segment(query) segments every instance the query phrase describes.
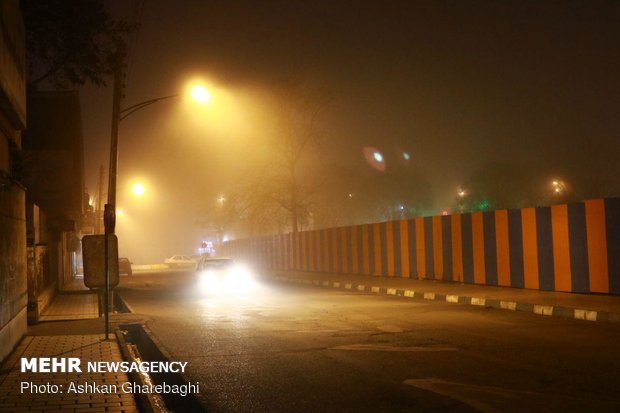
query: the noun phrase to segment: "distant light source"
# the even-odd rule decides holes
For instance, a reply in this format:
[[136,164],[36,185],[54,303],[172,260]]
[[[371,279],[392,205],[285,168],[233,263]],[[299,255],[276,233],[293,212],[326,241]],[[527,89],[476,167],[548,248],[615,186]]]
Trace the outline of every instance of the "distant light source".
[[122,209],[117,209],[116,211],[116,215],[119,216],[125,215],[124,214],[124,213]]
[[212,97],[210,93],[205,87],[201,86],[194,86],[191,92],[192,98],[200,103],[205,104],[209,103],[211,101]]
[[144,195],[145,190],[144,186],[140,183],[137,183],[133,185],[132,190],[133,194],[137,196],[141,196]]
[[385,171],[386,165],[384,157],[379,149],[372,147],[368,146],[363,148],[363,153],[367,163],[374,169],[380,171]]
[[449,213],[447,210],[443,210],[442,212],[442,216],[446,216],[450,214]]
[[553,180],[552,183],[553,192],[555,195],[559,195],[566,191],[566,186],[564,182],[559,180]]
[[459,189],[457,193],[460,198],[461,196],[461,198],[465,196],[466,195],[466,191],[462,189]]
[[403,152],[403,159],[407,161],[410,160],[411,157],[409,153],[407,152]]

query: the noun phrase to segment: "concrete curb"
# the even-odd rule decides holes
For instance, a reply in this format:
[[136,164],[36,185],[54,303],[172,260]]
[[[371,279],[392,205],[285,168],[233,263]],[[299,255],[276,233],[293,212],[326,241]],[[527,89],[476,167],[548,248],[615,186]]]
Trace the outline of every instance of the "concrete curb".
[[557,306],[542,305],[522,302],[508,301],[483,297],[445,294],[428,291],[383,287],[333,281],[323,281],[276,275],[268,278],[276,281],[294,283],[325,288],[333,288],[346,291],[413,298],[447,302],[458,304],[475,305],[490,308],[513,311],[521,311],[546,316],[554,316],[588,321],[611,322],[616,323],[620,322],[620,314],[612,312]]
[[[150,361],[169,361],[174,359],[152,332],[145,324],[139,323],[121,324],[116,335],[121,337],[124,346],[129,353],[129,358],[136,354],[143,360]],[[146,413],[163,413],[180,411],[185,412],[206,412],[207,408],[199,394],[192,394],[185,396],[170,394],[149,394],[148,406],[145,407],[152,410]],[[154,383],[166,382],[170,384],[184,384],[192,382],[186,373],[151,373],[148,378]],[[142,376],[137,379],[143,379]]]
[[[143,413],[167,413],[166,409],[162,408],[163,402],[158,400],[158,395],[147,393],[137,393],[133,395],[139,410]],[[114,331],[122,356],[125,361],[134,362],[139,360],[139,355],[136,351],[135,346],[128,343],[125,339],[124,332],[118,328]],[[128,378],[132,381],[142,385],[146,384],[145,377],[138,373],[132,372],[128,372]]]
[[131,268],[135,271],[144,271],[162,269],[169,269],[168,265],[164,264],[135,264],[137,265],[132,264]]

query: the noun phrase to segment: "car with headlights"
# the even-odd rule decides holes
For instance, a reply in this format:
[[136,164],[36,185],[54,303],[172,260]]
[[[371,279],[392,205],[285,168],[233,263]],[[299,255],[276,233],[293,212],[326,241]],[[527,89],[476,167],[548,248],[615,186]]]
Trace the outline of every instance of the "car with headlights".
[[164,263],[170,268],[195,268],[197,262],[189,256],[185,255],[174,255],[165,259]]
[[210,257],[206,256],[199,259],[196,267],[197,271],[205,271],[209,270],[218,271],[230,268],[235,264],[232,258],[223,257],[219,258]]
[[223,257],[202,257],[197,264],[198,283],[199,290],[210,293],[218,293],[233,294],[241,292],[246,292],[254,286],[254,279],[248,267],[234,262],[233,258]]

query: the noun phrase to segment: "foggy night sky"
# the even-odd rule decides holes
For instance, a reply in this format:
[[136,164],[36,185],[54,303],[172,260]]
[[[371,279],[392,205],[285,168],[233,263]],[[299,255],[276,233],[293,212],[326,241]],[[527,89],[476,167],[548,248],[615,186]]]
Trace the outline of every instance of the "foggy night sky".
[[[541,183],[557,176],[570,182],[580,180],[584,198],[620,195],[620,115],[620,3],[591,1],[544,2],[534,1],[251,1],[145,0],[140,30],[130,49],[125,106],[152,98],[181,92],[186,79],[198,75],[225,92],[236,109],[225,117],[209,118],[209,125],[197,125],[184,111],[180,98],[158,103],[122,121],[120,133],[118,208],[122,208],[124,186],[135,178],[143,178],[151,187],[150,204],[133,205],[134,223],[117,223],[122,255],[129,255],[135,261],[158,260],[175,253],[192,253],[202,235],[193,224],[201,204],[225,191],[231,178],[270,129],[274,114],[268,97],[271,86],[286,79],[329,90],[334,96],[320,122],[326,139],[333,144],[333,160],[364,170],[362,147],[373,146],[383,150],[388,171],[404,149],[412,154],[411,162],[432,186],[437,211],[452,202],[457,187],[477,169],[489,163],[508,163],[540,176]],[[112,88],[87,87],[81,91],[87,190],[96,196],[99,164],[107,170]],[[134,16],[140,2],[110,2],[119,15]],[[148,244],[165,236],[169,246]],[[150,255],[138,251],[138,246],[150,249]]]

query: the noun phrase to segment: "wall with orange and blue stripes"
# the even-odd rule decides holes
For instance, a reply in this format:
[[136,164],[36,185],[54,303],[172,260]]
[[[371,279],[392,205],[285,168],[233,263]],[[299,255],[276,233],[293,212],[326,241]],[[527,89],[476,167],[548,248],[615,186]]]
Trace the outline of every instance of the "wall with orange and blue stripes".
[[325,272],[440,280],[487,285],[567,292],[620,294],[620,198],[589,200],[581,203],[557,205],[545,207],[490,211],[419,218],[300,232],[296,237],[291,234],[228,241],[222,245],[222,254],[249,261],[258,266],[269,269]]

